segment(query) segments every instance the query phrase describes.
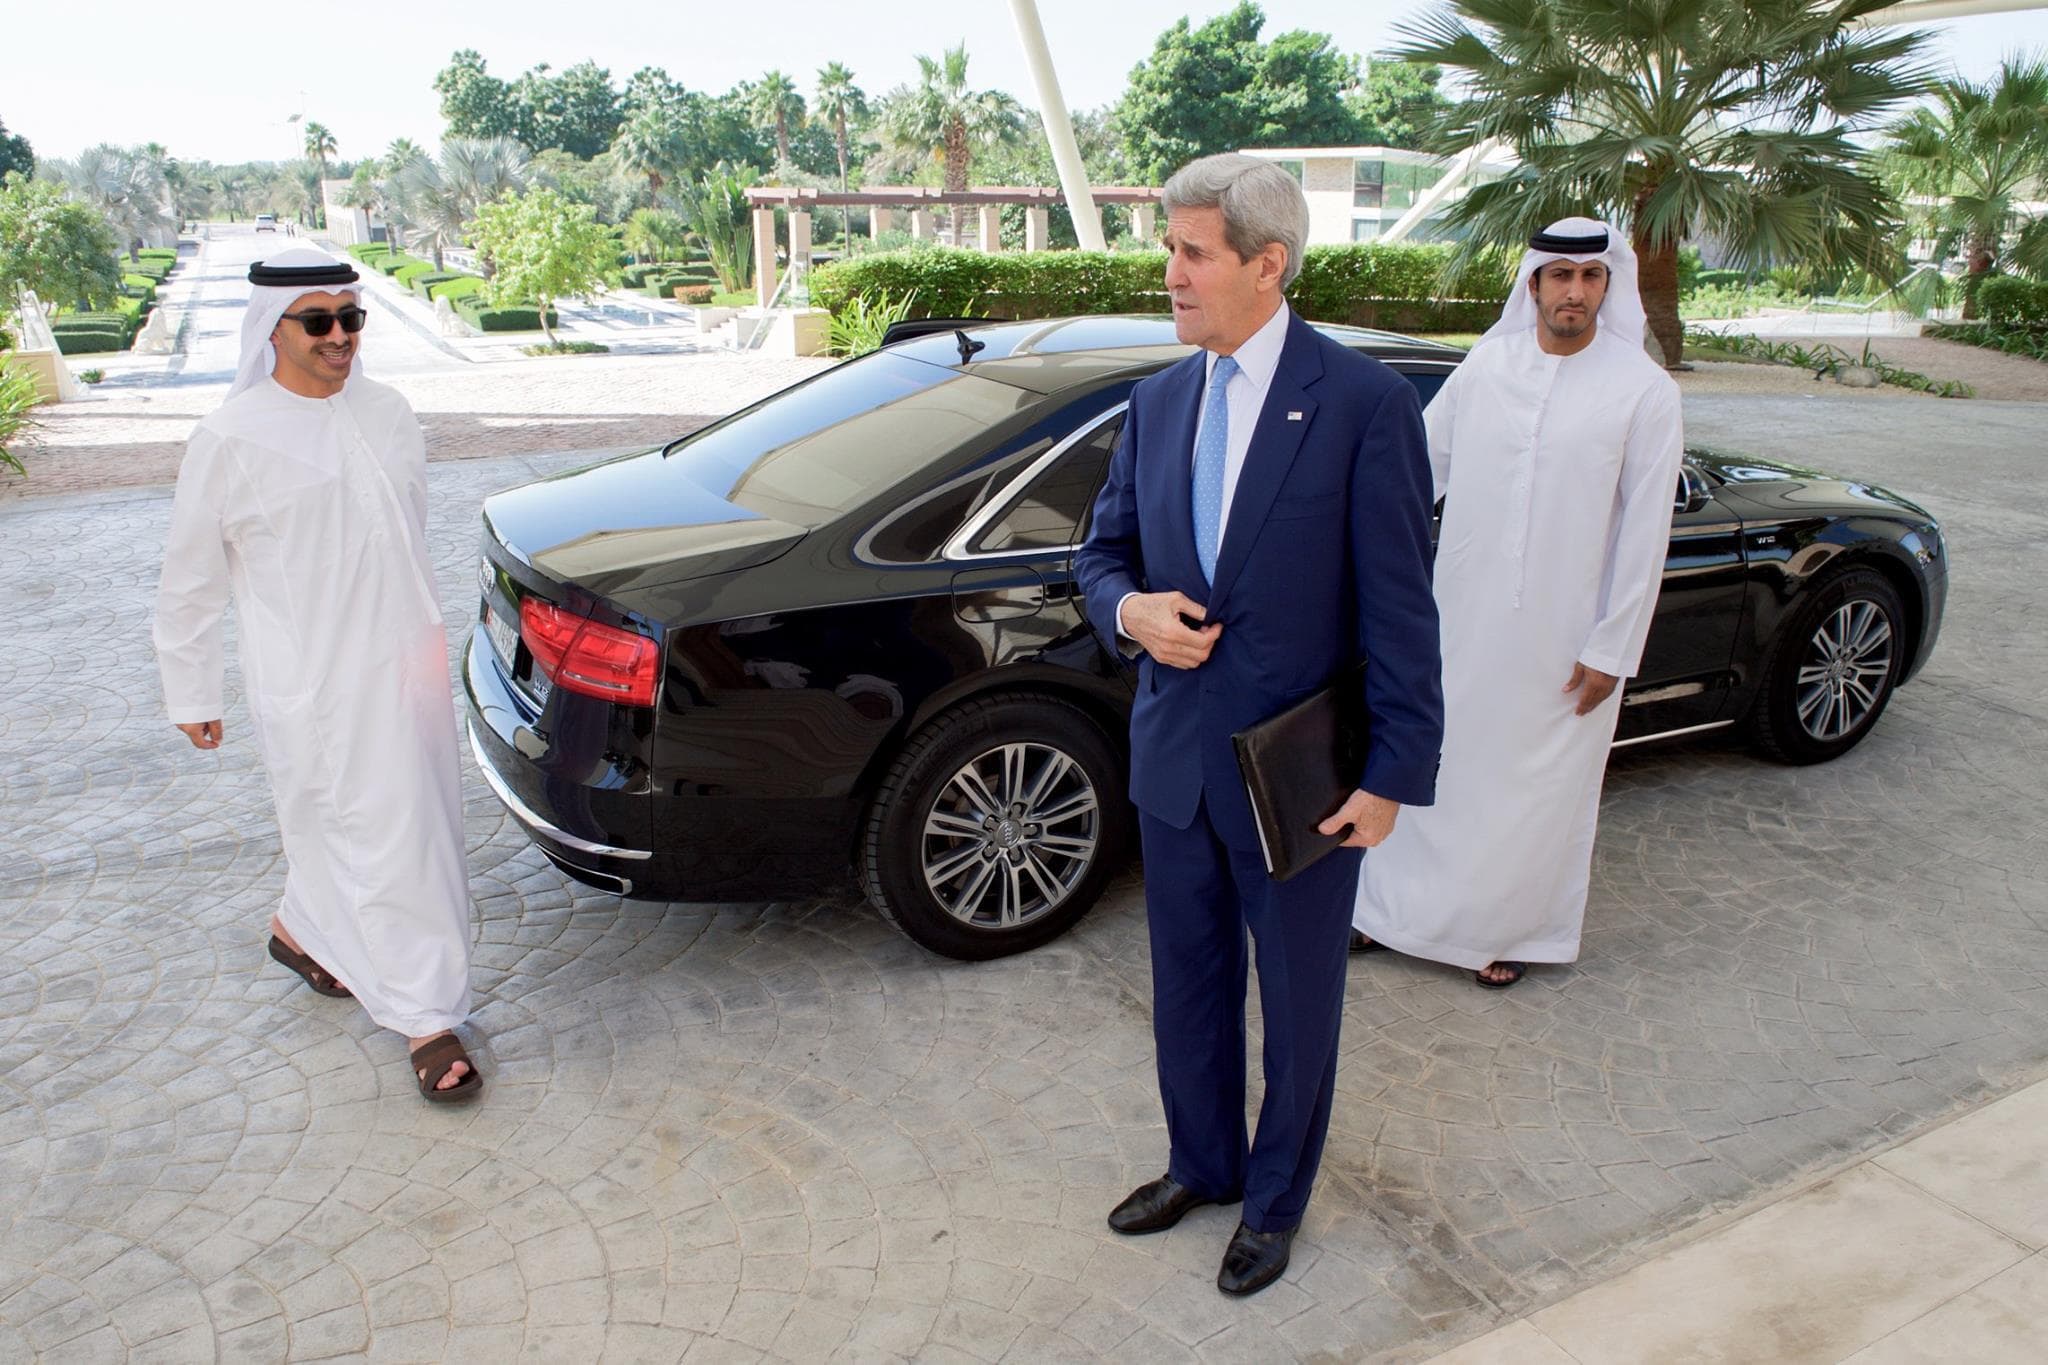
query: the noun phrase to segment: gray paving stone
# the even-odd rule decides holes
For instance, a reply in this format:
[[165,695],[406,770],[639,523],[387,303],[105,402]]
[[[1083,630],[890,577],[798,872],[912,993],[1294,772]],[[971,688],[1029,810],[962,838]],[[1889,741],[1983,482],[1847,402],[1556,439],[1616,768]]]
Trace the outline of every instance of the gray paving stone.
[[[1451,971],[1380,955],[1354,964],[1326,1172],[1286,1279],[1246,1304],[1221,1299],[1210,1284],[1233,1213],[1207,1210],[1163,1238],[1119,1240],[1100,1221],[1109,1204],[1164,1163],[1150,1052],[1141,884],[1131,868],[1074,935],[1028,958],[968,968],[927,959],[851,901],[764,907],[624,905],[567,883],[537,858],[470,772],[465,805],[476,904],[476,1044],[493,1092],[466,1115],[426,1112],[409,1092],[397,1043],[267,966],[260,936],[284,873],[261,774],[246,743],[197,757],[157,720],[154,684],[143,641],[166,505],[161,492],[0,508],[0,592],[14,609],[0,678],[0,1183],[21,1194],[0,1211],[0,1356],[263,1360],[345,1353],[381,1359],[1246,1359],[1292,1354],[1410,1359],[1624,1264],[1657,1238],[1992,1095],[2048,1065],[2048,856],[2037,835],[2048,813],[2048,639],[1993,624],[2040,611],[2048,520],[2028,497],[2037,407],[1888,403],[1886,421],[1921,421],[1911,444],[1843,408],[1817,433],[1809,404],[1689,402],[1693,436],[1855,470],[1921,493],[1949,528],[1957,578],[1941,649],[1867,744],[1834,765],[1793,771],[1716,747],[1628,752],[1610,766],[1583,959],[1492,997]],[[562,460],[437,464],[430,475],[444,601],[467,596],[478,496]]]

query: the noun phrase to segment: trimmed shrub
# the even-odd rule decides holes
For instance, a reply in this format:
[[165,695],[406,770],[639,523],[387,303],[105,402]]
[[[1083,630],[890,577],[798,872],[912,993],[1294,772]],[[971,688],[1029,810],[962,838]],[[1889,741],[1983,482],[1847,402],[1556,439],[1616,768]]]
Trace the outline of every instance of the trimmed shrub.
[[394,276],[400,271],[410,266],[422,266],[430,270],[433,268],[431,262],[406,253],[388,254],[364,262],[388,276]]
[[72,328],[60,330],[52,328],[59,353],[66,355],[123,351],[128,347],[132,336],[125,327],[105,329]]
[[477,275],[457,273],[428,284],[426,290],[429,300],[447,298],[451,304],[483,292],[488,286],[488,281]]
[[[948,247],[862,256],[821,266],[810,275],[812,301],[837,313],[862,294],[879,291],[894,297],[915,292],[914,315],[974,315],[1015,318],[1110,313],[1162,313],[1168,308],[1163,282],[1166,254],[1156,251],[1097,253],[1077,251],[987,254]],[[1447,297],[1439,282],[1455,248],[1447,244],[1365,244],[1311,247],[1288,297],[1298,313],[1318,321],[1409,330],[1467,331],[1495,320],[1511,279],[1504,257],[1491,256],[1463,274]]]
[[401,268],[391,277],[400,285],[421,296],[426,296],[426,285],[453,277],[461,272],[435,268],[430,262],[417,265],[409,265]]
[[119,291],[123,297],[139,298],[152,303],[155,299],[156,283],[147,276],[129,273],[123,275]]
[[[481,331],[494,332],[537,331],[541,329],[540,315],[536,306],[530,304],[493,307],[483,304],[481,295],[474,295],[455,305],[461,316]],[[551,309],[547,320],[550,327],[559,325],[559,314]]]
[[162,283],[170,273],[170,266],[161,260],[147,257],[133,261],[122,259],[118,264],[122,273],[142,276],[157,284]]
[[2012,275],[1994,274],[1982,278],[1976,292],[1977,310],[1986,321],[2003,325],[2028,325],[2048,323],[2048,283],[2039,283]]
[[712,302],[715,291],[714,286],[707,283],[701,284],[684,284],[676,286],[673,296],[677,302],[694,305],[708,305]]

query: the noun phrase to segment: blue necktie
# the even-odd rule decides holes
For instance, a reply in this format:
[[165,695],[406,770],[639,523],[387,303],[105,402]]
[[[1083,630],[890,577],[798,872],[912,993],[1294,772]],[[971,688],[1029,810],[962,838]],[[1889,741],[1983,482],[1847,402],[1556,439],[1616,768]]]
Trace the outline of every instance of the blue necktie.
[[1193,526],[1197,552],[1205,577],[1213,583],[1220,543],[1228,434],[1227,386],[1240,367],[1231,356],[1218,357],[1211,372],[1193,464],[1192,493]]

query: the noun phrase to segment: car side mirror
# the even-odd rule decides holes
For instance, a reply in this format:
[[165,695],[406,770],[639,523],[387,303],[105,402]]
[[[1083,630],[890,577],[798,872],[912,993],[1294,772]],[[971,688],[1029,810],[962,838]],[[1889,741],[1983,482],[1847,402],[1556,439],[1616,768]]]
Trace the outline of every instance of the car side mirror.
[[1689,465],[1683,465],[1680,472],[1674,506],[1674,514],[1681,515],[1697,512],[1705,507],[1711,500],[1711,491],[1706,479]]

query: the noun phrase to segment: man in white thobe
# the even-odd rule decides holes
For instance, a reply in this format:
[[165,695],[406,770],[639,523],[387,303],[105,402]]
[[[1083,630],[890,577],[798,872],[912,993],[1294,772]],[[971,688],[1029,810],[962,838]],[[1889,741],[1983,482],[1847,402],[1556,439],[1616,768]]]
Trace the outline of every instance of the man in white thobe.
[[1638,668],[1660,585],[1683,449],[1677,385],[1645,352],[1635,256],[1625,236],[1596,220],[1570,217],[1532,238],[1502,317],[1446,382],[1424,413],[1436,496],[1446,499],[1433,577],[1442,630],[1445,739],[1435,806],[1410,810],[1387,840],[1364,857],[1354,921],[1353,951],[1382,947],[1474,970],[1479,984],[1496,989],[1514,984],[1530,962],[1570,962],[1578,956],[1603,774],[1620,707],[1619,683]]
[[153,630],[170,720],[202,751],[220,747],[224,709],[222,614],[231,595],[237,604],[242,670],[255,736],[272,785],[287,866],[282,903],[271,922],[270,954],[322,994],[357,998],[376,1023],[408,1037],[417,1087],[437,1103],[474,1098],[482,1079],[451,1032],[468,1014],[469,909],[457,745],[444,637],[425,537],[426,499],[423,432],[403,396],[359,374],[357,352],[365,316],[355,269],[311,247],[293,247],[253,266],[239,371],[223,405],[197,425],[180,468]]

